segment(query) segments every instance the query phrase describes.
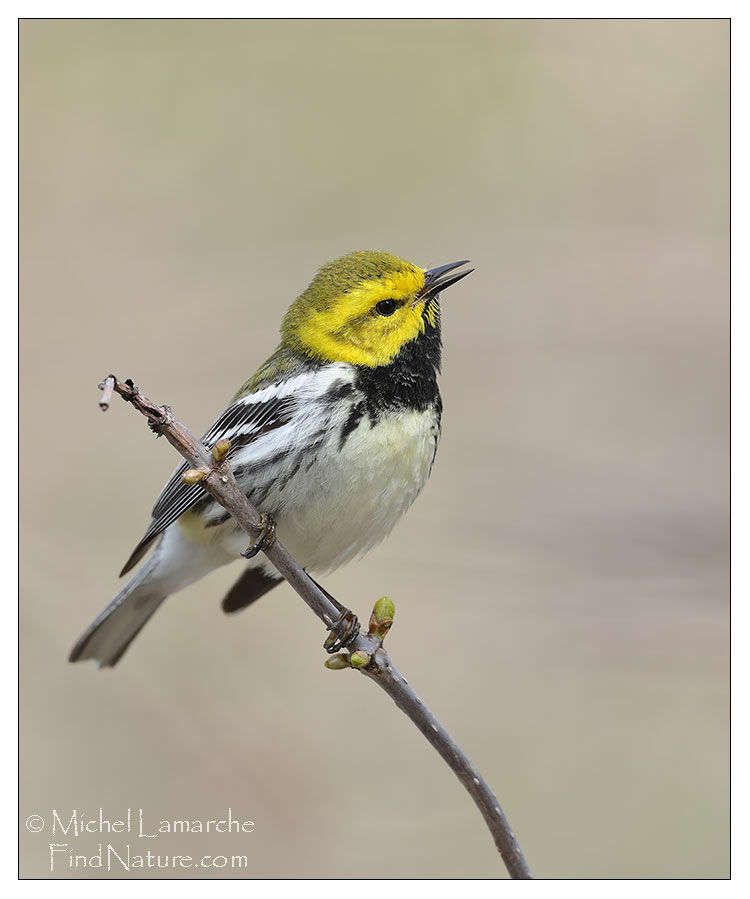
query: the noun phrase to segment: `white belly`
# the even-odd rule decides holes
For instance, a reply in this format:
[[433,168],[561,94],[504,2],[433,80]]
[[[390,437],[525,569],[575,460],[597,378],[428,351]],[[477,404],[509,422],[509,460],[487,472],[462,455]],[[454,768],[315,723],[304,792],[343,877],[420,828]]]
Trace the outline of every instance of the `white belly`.
[[409,508],[423,487],[429,475],[439,434],[435,414],[429,410],[424,412],[410,411],[386,416],[373,426],[366,415],[349,436],[340,452],[333,451],[288,485],[287,490],[294,487],[278,517],[278,536],[303,566],[322,573],[336,568],[370,549],[384,538]]

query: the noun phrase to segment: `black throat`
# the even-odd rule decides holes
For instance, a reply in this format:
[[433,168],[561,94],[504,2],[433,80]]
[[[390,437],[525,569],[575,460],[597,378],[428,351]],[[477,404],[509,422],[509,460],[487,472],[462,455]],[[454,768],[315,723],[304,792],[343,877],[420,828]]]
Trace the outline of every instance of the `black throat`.
[[403,346],[399,353],[389,364],[375,368],[358,366],[355,386],[364,393],[366,409],[373,424],[384,412],[395,409],[424,410],[434,405],[439,415],[441,403],[436,374],[440,372],[442,346],[439,319],[436,315],[436,323],[434,327],[425,319],[425,331],[416,338]]

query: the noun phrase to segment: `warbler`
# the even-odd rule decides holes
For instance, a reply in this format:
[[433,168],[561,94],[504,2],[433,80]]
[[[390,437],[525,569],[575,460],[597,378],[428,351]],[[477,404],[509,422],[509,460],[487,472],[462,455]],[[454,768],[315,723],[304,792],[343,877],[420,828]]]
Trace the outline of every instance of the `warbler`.
[[[388,252],[355,251],[324,265],[289,309],[281,325],[281,345],[241,388],[201,440],[209,447],[224,437],[230,441],[229,459],[236,480],[255,507],[276,523],[278,538],[308,572],[327,573],[369,550],[387,536],[417,497],[431,473],[440,435],[442,405],[437,379],[441,364],[440,293],[473,271],[457,271],[467,260],[425,270]],[[182,477],[189,467],[186,462],[177,467],[153,506],[151,523],[124,566],[121,576],[131,571],[153,547],[153,551],[133,577],[87,629],[70,653],[70,661],[95,659],[101,667],[114,666],[164,599],[219,567],[239,559],[249,539],[226,510],[198,484],[185,483]],[[248,606],[283,580],[264,555],[251,552],[242,574],[223,600],[222,609],[232,613]]]

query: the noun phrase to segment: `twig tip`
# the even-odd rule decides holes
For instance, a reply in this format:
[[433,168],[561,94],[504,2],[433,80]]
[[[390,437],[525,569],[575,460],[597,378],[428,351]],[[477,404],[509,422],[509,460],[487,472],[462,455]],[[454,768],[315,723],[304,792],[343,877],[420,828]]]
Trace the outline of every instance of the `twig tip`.
[[99,401],[99,405],[102,411],[106,411],[109,407],[116,380],[115,375],[109,375],[98,385],[102,393]]

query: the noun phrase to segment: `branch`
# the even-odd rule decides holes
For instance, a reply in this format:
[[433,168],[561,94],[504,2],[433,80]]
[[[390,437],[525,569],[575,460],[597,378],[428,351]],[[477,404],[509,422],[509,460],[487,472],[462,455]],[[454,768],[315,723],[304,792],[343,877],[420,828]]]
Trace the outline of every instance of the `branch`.
[[[392,622],[393,604],[384,598],[376,603],[368,634],[360,634],[348,644],[349,654],[337,654],[326,663],[329,668],[355,667],[380,686],[409,718],[438,752],[468,791],[482,814],[511,877],[515,879],[532,879],[531,871],[496,797],[474,765],[394,666],[383,646],[383,639]],[[229,441],[220,441],[211,451],[191,435],[183,425],[174,418],[169,407],[156,405],[140,393],[131,380],[121,381],[111,374],[99,386],[103,393],[99,404],[105,411],[114,390],[147,418],[149,426],[158,436],[164,436],[197,471],[189,473],[232,515],[243,530],[254,540],[262,533],[261,516],[237,485],[226,457],[229,447]],[[264,552],[280,573],[312,610],[329,628],[339,617],[341,610],[323,590],[311,579],[277,539]]]

